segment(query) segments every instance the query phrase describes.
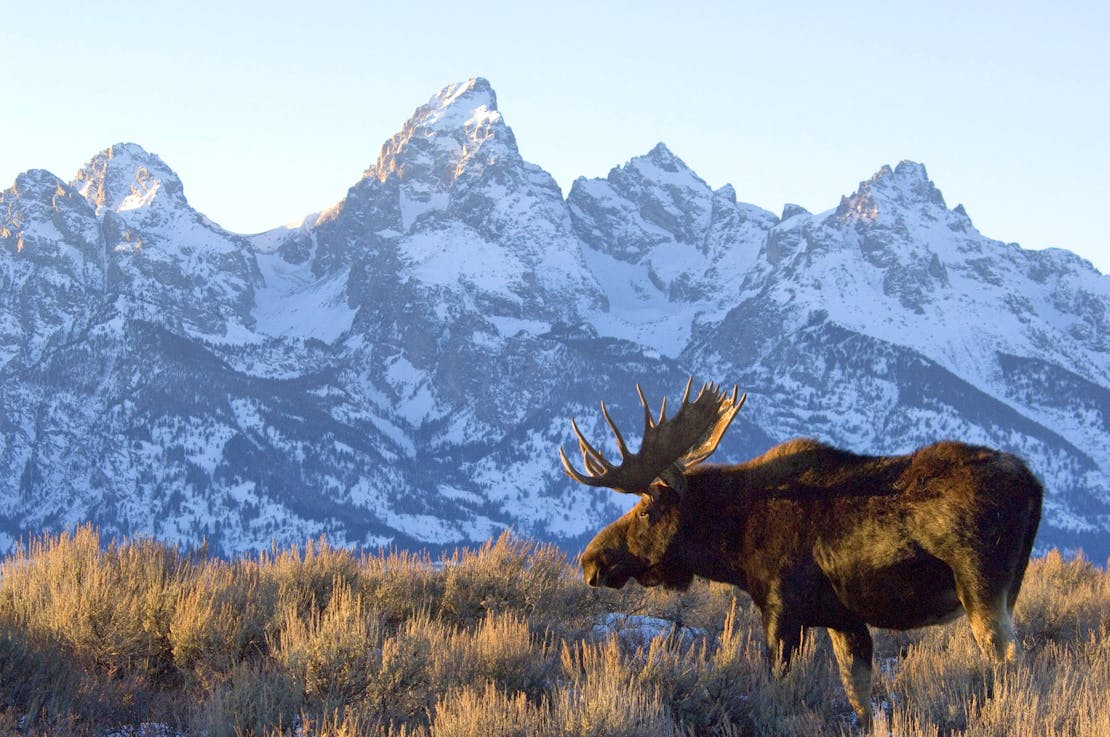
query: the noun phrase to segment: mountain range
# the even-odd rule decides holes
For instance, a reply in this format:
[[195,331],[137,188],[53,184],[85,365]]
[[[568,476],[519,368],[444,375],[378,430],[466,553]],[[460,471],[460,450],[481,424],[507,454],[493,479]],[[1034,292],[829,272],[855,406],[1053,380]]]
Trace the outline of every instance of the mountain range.
[[484,540],[506,527],[574,549],[632,502],[626,496],[579,486],[562,474],[556,448],[572,445],[571,416],[603,449],[617,453],[596,404],[602,398],[632,442],[640,423],[637,382],[655,406],[665,393],[676,399],[687,378],[739,385],[749,399],[713,460],[742,460],[792,436],[813,436],[860,453],[901,453],[945,437],[989,445],[1021,454],[1047,486],[1039,548],[1083,549],[1097,561],[1110,554],[1110,278],[1065,249],[1032,251],[980,235],[962,205],[950,209],[920,163],[885,166],[824,213],[787,204],[779,215],[739,201],[730,185],[714,190],[662,143],[598,179],[579,178],[565,197],[549,173],[522,158],[488,81],[478,78],[447,87],[419,108],[336,206],[259,235],[230,233],[188,205],[181,180],[163,160],[133,143],[116,144],[97,154],[68,183],[41,169],[21,174],[0,201],[0,551],[33,533],[93,522],[109,535],[143,535],[231,555],[326,537],[339,546],[447,549]]

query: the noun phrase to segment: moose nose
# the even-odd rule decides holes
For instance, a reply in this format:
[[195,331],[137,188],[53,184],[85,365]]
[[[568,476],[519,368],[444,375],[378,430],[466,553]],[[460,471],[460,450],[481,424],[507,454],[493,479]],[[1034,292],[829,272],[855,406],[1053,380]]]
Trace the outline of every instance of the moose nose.
[[599,570],[598,566],[588,564],[583,566],[584,581],[591,587],[599,587]]

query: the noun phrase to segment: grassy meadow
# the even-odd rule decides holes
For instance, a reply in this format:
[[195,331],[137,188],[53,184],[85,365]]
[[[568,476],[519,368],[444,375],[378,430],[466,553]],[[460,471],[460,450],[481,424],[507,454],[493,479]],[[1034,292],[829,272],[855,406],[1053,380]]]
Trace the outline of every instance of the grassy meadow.
[[[245,560],[217,561],[148,541],[109,543],[88,527],[39,540],[0,562],[0,735],[261,735],[419,737],[622,737],[636,735],[841,735],[861,733],[840,685],[824,631],[813,631],[794,666],[787,673],[769,673],[756,609],[747,596],[725,586],[700,582],[683,594],[644,589],[633,583],[618,592],[587,589],[573,562],[556,549],[505,534],[482,547],[439,559],[403,553],[355,554],[318,542]],[[1110,734],[1110,574],[1103,568],[1050,553],[1030,565],[1015,617],[1025,653],[1020,663],[996,670],[980,656],[965,620],[903,634],[876,630],[875,735],[909,737],[1018,735],[1100,737]]]

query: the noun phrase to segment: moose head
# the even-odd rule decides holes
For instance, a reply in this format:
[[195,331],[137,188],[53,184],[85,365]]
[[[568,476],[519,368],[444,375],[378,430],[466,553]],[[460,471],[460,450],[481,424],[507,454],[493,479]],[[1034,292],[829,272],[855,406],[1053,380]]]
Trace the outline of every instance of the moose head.
[[729,395],[714,384],[705,384],[692,402],[689,397],[693,381],[692,376],[686,386],[678,412],[671,418],[666,418],[667,400],[664,396],[658,418],[654,418],[639,384],[636,389],[645,416],[640,450],[632,454],[602,400],[601,411],[616,440],[621,458],[620,465],[614,465],[586,439],[573,418],[572,425],[582,455],[586,473],[575,470],[560,447],[560,459],[567,475],[583,484],[641,496],[640,501],[627,513],[601,531],[587,547],[581,559],[585,582],[592,586],[620,588],[631,578],[646,586],[660,585],[681,589],[689,586],[694,574],[673,555],[685,526],[680,523],[682,502],[687,489],[687,472],[712,454],[746,399],[746,394],[738,398],[737,387]]

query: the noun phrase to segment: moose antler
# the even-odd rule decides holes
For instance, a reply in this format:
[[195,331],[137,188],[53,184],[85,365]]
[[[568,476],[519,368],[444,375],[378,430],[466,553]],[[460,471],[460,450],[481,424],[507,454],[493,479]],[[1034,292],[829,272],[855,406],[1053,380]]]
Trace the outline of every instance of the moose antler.
[[559,456],[566,473],[575,480],[586,485],[607,487],[625,493],[650,493],[651,483],[660,478],[680,492],[684,472],[707,458],[713,453],[730,424],[746,399],[746,394],[737,399],[738,390],[735,386],[730,396],[714,384],[704,384],[694,402],[688,401],[693,378],[687,383],[678,413],[671,419],[666,418],[666,397],[664,397],[658,419],[654,419],[638,384],[636,390],[644,410],[644,427],[642,445],[637,453],[630,453],[622,435],[609,414],[603,400],[601,404],[602,415],[615,436],[621,456],[621,465],[615,466],[587,441],[573,418],[571,423],[579,444],[586,470],[585,474],[574,469],[560,446]]

